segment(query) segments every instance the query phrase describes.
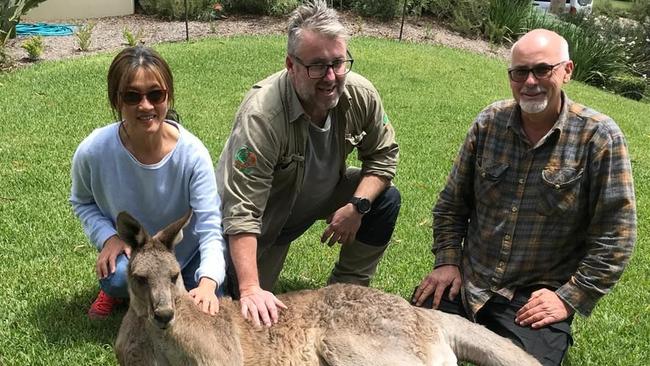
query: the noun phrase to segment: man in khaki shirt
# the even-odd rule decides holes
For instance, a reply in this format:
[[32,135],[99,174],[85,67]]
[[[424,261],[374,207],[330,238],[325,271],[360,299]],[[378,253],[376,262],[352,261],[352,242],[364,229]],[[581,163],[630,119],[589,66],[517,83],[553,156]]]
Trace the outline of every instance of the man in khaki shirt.
[[[276,282],[287,254],[290,243],[301,235],[318,219],[326,219],[328,224],[321,237],[322,243],[342,243],[339,258],[327,283],[343,282],[368,285],[390,240],[400,206],[400,193],[390,183],[395,174],[398,157],[398,148],[392,127],[382,105],[378,92],[368,80],[350,71],[354,61],[347,47],[347,33],[334,10],[328,8],[323,0],[305,4],[294,11],[289,21],[288,48],[285,69],[256,84],[245,97],[235,118],[233,129],[220,158],[217,175],[218,184],[223,203],[223,228],[229,244],[230,255],[229,284],[234,297],[240,297],[242,315],[269,326],[278,320],[278,307],[285,307],[270,291]],[[355,147],[362,165],[360,169],[346,167],[346,157]]]

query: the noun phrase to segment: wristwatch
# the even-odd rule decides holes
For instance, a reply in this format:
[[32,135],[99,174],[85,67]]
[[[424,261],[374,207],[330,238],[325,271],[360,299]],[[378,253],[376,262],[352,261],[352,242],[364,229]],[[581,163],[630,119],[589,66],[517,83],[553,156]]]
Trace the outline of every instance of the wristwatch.
[[356,207],[357,211],[361,214],[365,214],[369,212],[371,208],[371,203],[369,199],[362,197],[357,197],[353,196],[349,201],[351,203]]

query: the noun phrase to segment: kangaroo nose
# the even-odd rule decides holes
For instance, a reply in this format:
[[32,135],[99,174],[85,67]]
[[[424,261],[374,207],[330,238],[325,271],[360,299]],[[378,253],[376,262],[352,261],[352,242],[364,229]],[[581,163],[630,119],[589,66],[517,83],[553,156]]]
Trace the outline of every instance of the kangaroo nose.
[[174,313],[173,309],[169,308],[165,308],[167,309],[156,309],[154,312],[154,318],[158,324],[161,328],[166,328],[169,323],[173,318],[174,317]]

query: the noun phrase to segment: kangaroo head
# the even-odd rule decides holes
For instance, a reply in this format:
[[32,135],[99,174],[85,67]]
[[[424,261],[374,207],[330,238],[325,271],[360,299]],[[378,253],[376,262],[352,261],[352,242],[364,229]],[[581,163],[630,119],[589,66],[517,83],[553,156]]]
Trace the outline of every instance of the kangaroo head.
[[132,248],[132,252],[128,267],[128,286],[130,297],[130,305],[138,316],[146,316],[149,321],[159,328],[164,329],[171,325],[174,319],[175,304],[173,300],[176,296],[185,292],[179,265],[174,254],[174,245],[181,241],[183,236],[182,230],[189,222],[192,214],[190,210],[185,216],[172,223],[151,237],[137,220],[124,211],[117,216],[117,229],[120,237]]

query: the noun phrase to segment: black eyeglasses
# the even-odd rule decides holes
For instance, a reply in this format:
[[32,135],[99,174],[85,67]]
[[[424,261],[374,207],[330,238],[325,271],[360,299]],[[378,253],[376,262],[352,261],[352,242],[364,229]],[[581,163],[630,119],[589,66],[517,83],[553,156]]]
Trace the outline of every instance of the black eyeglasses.
[[293,58],[300,64],[306,68],[309,78],[314,79],[318,79],[322,78],[326,75],[329,68],[337,75],[344,75],[351,71],[352,66],[354,61],[349,51],[346,51],[346,55],[350,58],[342,60],[336,60],[329,64],[311,64],[307,65],[298,57],[294,55],[289,55]]
[[157,90],[152,90],[146,93],[141,93],[133,91],[129,91],[121,93],[122,100],[125,104],[130,105],[137,105],[141,103],[143,96],[152,104],[159,104],[165,101],[167,97],[167,90],[163,89],[155,89]]
[[509,78],[515,82],[524,82],[528,79],[528,75],[532,72],[535,78],[539,80],[542,79],[548,79],[552,74],[556,67],[563,64],[568,61],[563,61],[553,65],[545,64],[538,64],[531,68],[521,68],[519,67],[508,69]]

